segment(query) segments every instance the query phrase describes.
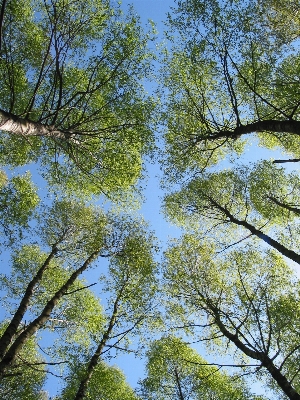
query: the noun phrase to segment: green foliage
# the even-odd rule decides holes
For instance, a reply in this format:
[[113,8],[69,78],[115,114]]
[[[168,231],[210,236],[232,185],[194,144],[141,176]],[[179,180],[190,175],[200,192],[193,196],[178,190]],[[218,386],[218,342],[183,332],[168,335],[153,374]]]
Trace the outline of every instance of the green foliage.
[[[299,177],[267,160],[248,166],[235,165],[232,169],[220,169],[221,161],[242,155],[251,135],[255,135],[262,147],[299,157],[299,50],[299,16],[293,1],[190,0],[177,2],[177,9],[169,16],[167,38],[172,44],[163,54],[161,74],[162,100],[166,102],[160,121],[153,121],[156,100],[146,94],[141,84],[152,72],[153,56],[146,47],[153,33],[144,33],[132,8],[124,17],[119,6],[104,0],[7,0],[3,5],[0,47],[0,125],[7,124],[0,138],[0,164],[11,167],[33,164],[46,180],[54,196],[41,205],[30,175],[8,177],[4,171],[0,171],[0,224],[11,246],[7,273],[0,275],[0,287],[6,315],[14,315],[12,325],[5,319],[1,344],[0,377],[4,375],[0,397],[7,399],[43,399],[48,396],[42,390],[47,372],[64,379],[64,387],[56,399],[73,400],[81,384],[87,384],[87,398],[95,400],[186,399],[252,400],[264,397],[252,395],[241,375],[253,373],[275,395],[288,394],[275,375],[285,376],[293,390],[299,391],[299,279],[279,254],[257,246],[254,236],[275,241],[286,253],[299,251]],[[166,195],[165,214],[189,232],[173,243],[165,253],[161,272],[156,262],[157,242],[144,221],[129,217],[114,206],[114,212],[106,212],[95,204],[101,194],[111,201],[136,203],[136,184],[143,175],[143,158],[154,151],[153,125],[164,124],[166,146],[163,163],[168,182],[180,185],[180,178],[189,178],[176,192]],[[139,358],[146,347],[147,375],[142,381],[139,395],[128,385],[119,369],[105,362],[121,353],[134,352]],[[210,365],[179,337],[179,333],[192,342],[205,341],[209,350],[218,354],[216,365]],[[222,355],[240,369],[222,371]],[[152,341],[170,330],[175,335]]]
[[[91,380],[86,398],[96,400],[138,400],[137,396],[126,381],[123,373],[117,367],[110,366],[103,362],[100,362],[95,369]],[[72,376],[62,393],[61,400],[69,400],[74,399],[80,382],[83,376],[83,371],[74,369],[72,372]]]
[[7,179],[8,181],[6,173],[4,171],[0,171],[0,186],[1,190],[7,183]]
[[[42,363],[45,361],[39,353],[35,339],[31,339],[22,350],[17,360],[7,372],[7,376],[2,380],[0,388],[0,395],[2,399],[13,400],[19,399],[26,400],[42,400],[42,390],[46,375],[45,370],[45,365]],[[3,332],[4,326],[2,323],[1,332]]]
[[[150,69],[150,61],[152,57],[146,48],[150,35],[143,32],[132,10],[124,17],[119,7],[112,8],[108,1],[94,1],[70,0],[47,2],[36,0],[28,0],[20,5],[13,0],[9,0],[5,6],[2,30],[3,34],[0,67],[1,88],[0,93],[0,109],[34,122],[40,123],[48,129],[48,133],[35,133],[39,137],[32,136],[27,129],[25,135],[16,135],[14,130],[2,134],[0,140],[1,162],[15,166],[39,161],[42,173],[52,185],[63,186],[63,191],[68,193],[95,194],[110,193],[133,186],[141,175],[143,155],[152,151],[153,137],[150,128],[151,116],[155,101],[146,95],[140,83]],[[51,134],[59,130],[59,136]]]
[[[153,342],[148,352],[147,373],[147,377],[141,382],[142,388],[142,398],[149,400],[154,399],[179,399],[183,398],[196,399],[215,399],[223,400],[235,399],[239,400],[246,399],[254,399],[247,391],[241,379],[236,376],[232,377],[224,373],[219,372],[217,367],[209,365],[199,354],[180,339],[173,337],[165,337]],[[179,396],[179,389],[183,397]]]
[[[87,348],[90,344],[90,336],[97,333],[103,329],[104,322],[103,311],[99,300],[90,290],[86,289],[87,283],[83,280],[78,280],[68,289],[68,295],[64,296],[56,307],[44,329],[49,329],[59,334],[61,343],[67,343],[79,345]],[[12,257],[12,270],[10,276],[1,275],[1,289],[6,293],[6,307],[10,313],[15,312],[15,303],[22,298],[27,287],[45,261],[47,254],[41,251],[38,246],[25,246],[15,252]],[[51,262],[36,286],[30,300],[26,316],[27,323],[30,319],[36,318],[42,311],[46,303],[61,287],[66,282],[70,275],[69,267],[63,264],[63,257],[59,257]],[[56,347],[56,352],[59,353],[59,343]],[[79,314],[78,310],[83,310]]]
[[[108,299],[108,308],[106,311],[107,319],[112,313],[115,305],[118,298],[118,306],[116,331],[119,333],[128,331],[131,336],[141,333],[141,342],[144,335],[147,337],[155,328],[157,323],[159,323],[159,312],[157,309],[157,301],[156,296],[158,288],[158,283],[157,276],[158,268],[155,257],[158,250],[155,238],[152,233],[148,233],[145,226],[136,224],[126,225],[131,230],[126,235],[122,243],[122,249],[115,257],[111,257],[107,274],[101,276],[100,280],[103,285],[103,290],[107,293]],[[123,346],[128,347],[127,335],[124,335],[125,341],[121,342]]]
[[[164,161],[166,174],[173,184],[187,173],[198,173],[230,156],[243,154],[248,134],[257,134],[261,146],[271,149],[279,148],[286,153],[299,158],[299,128],[293,131],[286,125],[280,128],[270,124],[252,126],[251,124],[272,121],[299,122],[298,76],[299,62],[299,54],[296,41],[299,34],[299,19],[295,10],[295,3],[287,0],[280,4],[276,1],[215,1],[190,0],[177,2],[178,6],[169,16],[167,36],[172,47],[163,56],[164,66],[162,70],[162,78],[168,89],[166,98],[167,108],[164,116],[166,148]],[[292,20],[290,29],[285,29],[283,22],[286,18]]]
[[[224,332],[225,328],[248,349],[267,356],[288,380],[293,378],[293,386],[297,391],[299,386],[299,374],[296,361],[298,356],[299,342],[298,336],[299,328],[297,321],[298,309],[296,305],[299,294],[299,279],[279,255],[271,251],[262,252],[250,246],[227,254],[217,254],[208,243],[198,241],[195,237],[186,235],[171,247],[166,254],[164,273],[166,294],[176,299],[176,305],[169,301],[168,314],[170,324],[189,326],[189,334],[193,334],[193,340],[210,339],[209,344],[218,354],[223,353],[233,358],[233,363],[244,364],[243,371],[251,371],[249,364],[266,366],[260,358],[256,359],[256,363],[250,362],[247,353],[237,359],[238,355],[230,351],[235,344],[233,337],[229,342]],[[264,369],[257,377],[261,379],[278,392],[278,387]]]
[[300,211],[298,207],[299,203],[299,176],[294,173],[288,173],[283,169],[270,162],[263,161],[250,166],[237,166],[233,169],[223,170],[219,172],[203,174],[198,178],[193,179],[180,190],[166,196],[165,201],[165,213],[173,221],[187,228],[197,232],[198,236],[210,237],[222,248],[249,236],[249,224],[262,232],[278,239],[281,243],[298,251],[298,219]]
[[20,236],[22,232],[22,228],[26,228],[31,217],[39,202],[39,197],[37,193],[37,189],[31,181],[31,176],[29,172],[20,177],[20,175],[14,176],[9,180],[7,180],[6,175],[1,171],[0,194],[0,209],[1,215],[0,224],[3,231],[12,241],[16,235]]
[[[157,265],[153,258],[157,249],[156,240],[143,221],[138,221],[127,216],[104,212],[98,207],[85,204],[66,197],[59,201],[55,200],[51,205],[41,205],[33,223],[34,227],[30,232],[35,232],[35,245],[29,241],[14,247],[11,257],[11,273],[1,275],[0,280],[4,306],[8,314],[14,315],[14,323],[8,326],[11,346],[7,345],[3,335],[1,343],[1,350],[4,355],[1,365],[2,369],[8,370],[6,356],[11,349],[19,344],[12,360],[17,360],[20,351],[37,330],[42,338],[47,337],[48,348],[44,349],[50,362],[59,365],[62,376],[72,375],[72,365],[77,369],[83,369],[91,357],[95,348],[100,344],[104,355],[110,348],[127,351],[130,341],[135,335],[148,335],[153,327],[151,321],[155,321],[157,311],[153,308],[157,289],[156,275]],[[83,279],[78,278],[71,284],[66,285],[74,274],[93,267],[95,271],[100,264],[104,273],[97,287],[103,294],[105,300],[103,307],[99,298],[89,288],[90,284]],[[124,384],[124,388],[115,396],[134,398],[133,391]],[[98,390],[100,394],[104,390],[102,380],[107,378],[105,370],[100,368]],[[114,371],[112,379],[121,382],[121,375]],[[36,325],[42,316],[43,324]],[[97,284],[96,276],[92,283]],[[76,385],[77,380],[70,385]],[[63,290],[62,295],[56,296]]]
[[297,207],[300,203],[299,190],[299,176],[295,172],[287,173],[282,167],[276,167],[272,162],[261,162],[254,166],[248,178],[250,198],[253,205],[258,212],[264,217],[278,224],[285,225],[297,217]]
[[47,246],[56,246],[63,251],[67,250],[70,258],[72,253],[75,258],[81,258],[89,254],[98,249],[105,249],[105,236],[108,235],[108,226],[111,222],[100,208],[93,205],[88,205],[73,198],[66,197],[58,201],[54,201],[50,207],[44,207],[38,217],[39,226],[37,233]]

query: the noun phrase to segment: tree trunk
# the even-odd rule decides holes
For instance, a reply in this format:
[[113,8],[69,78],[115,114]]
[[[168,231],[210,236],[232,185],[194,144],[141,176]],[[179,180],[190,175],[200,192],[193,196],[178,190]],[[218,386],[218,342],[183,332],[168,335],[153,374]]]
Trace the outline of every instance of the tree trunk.
[[9,349],[5,355],[0,363],[0,379],[4,377],[5,371],[13,362],[25,343],[50,317],[50,315],[56,305],[61,298],[67,291],[81,273],[85,271],[92,262],[99,254],[100,250],[97,250],[86,260],[82,266],[73,273],[67,281],[55,294],[48,302],[40,315],[28,325],[28,326],[18,337]]
[[71,131],[57,129],[53,126],[47,125],[27,119],[21,118],[11,113],[9,113],[3,110],[0,110],[0,130],[13,134],[21,136],[40,136],[58,139],[71,140],[72,142],[77,143],[76,139],[73,138],[74,135],[79,133]]
[[182,390],[179,376],[177,368],[175,368],[174,373],[175,373],[176,383],[178,388],[179,398],[180,400],[184,400],[184,398]]
[[234,130],[221,130],[217,132],[213,132],[205,135],[198,136],[195,143],[206,140],[211,140],[229,138],[235,139],[241,136],[246,134],[250,134],[256,132],[268,132],[268,131],[280,133],[288,133],[293,134],[300,135],[300,121],[292,120],[262,120],[257,122],[244,125],[237,126]]
[[54,246],[51,252],[37,273],[27,286],[25,293],[16,312],[13,317],[10,323],[3,334],[0,340],[0,359],[2,359],[13,338],[15,335],[19,326],[28,307],[31,297],[32,297],[34,288],[36,285],[42,278],[44,272],[48,267],[51,261],[54,257],[57,252],[57,248]]
[[290,159],[282,160],[276,159],[278,160],[274,160],[273,163],[283,163],[296,162],[300,162],[300,159]]
[[289,399],[294,400],[300,400],[300,396],[287,379],[281,372],[273,363],[272,359],[264,352],[252,350],[247,347],[239,338],[237,333],[233,334],[228,330],[222,322],[220,318],[218,309],[212,305],[209,301],[204,300],[214,315],[216,324],[220,330],[222,334],[238,347],[242,352],[248,356],[253,359],[259,360],[264,368],[265,367],[282,390],[286,394]]
[[292,250],[288,249],[283,245],[253,226],[246,221],[239,220],[232,215],[229,210],[219,204],[209,196],[206,196],[209,200],[213,206],[214,206],[224,214],[229,220],[231,222],[237,225],[242,226],[249,230],[252,234],[263,240],[266,243],[271,246],[278,251],[283,255],[299,264],[300,264],[300,255]]
[[279,201],[279,200],[272,196],[267,196],[268,198],[269,199],[279,206],[288,210],[295,213],[295,214],[300,215],[300,209],[296,207],[294,207]]
[[104,348],[116,323],[116,319],[118,314],[118,310],[119,302],[121,298],[127,282],[128,280],[128,276],[127,278],[123,286],[122,286],[114,303],[113,312],[109,322],[108,327],[101,340],[99,345],[96,350],[91,359],[88,366],[85,378],[80,382],[80,385],[74,400],[81,400],[85,398],[87,391],[89,382],[90,382],[93,372],[100,358]]

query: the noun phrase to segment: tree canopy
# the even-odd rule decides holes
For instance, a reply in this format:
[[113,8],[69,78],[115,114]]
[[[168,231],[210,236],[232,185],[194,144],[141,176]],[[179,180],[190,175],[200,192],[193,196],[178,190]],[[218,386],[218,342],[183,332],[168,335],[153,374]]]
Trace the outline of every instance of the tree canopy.
[[164,272],[166,289],[177,299],[176,305],[170,300],[168,306],[169,319],[173,325],[176,320],[176,326],[181,326],[199,340],[209,340],[210,345],[229,355],[228,347],[236,347],[237,352],[231,353],[235,363],[245,371],[261,371],[258,375],[263,382],[278,391],[275,382],[290,400],[299,398],[298,389],[299,370],[296,361],[299,349],[297,314],[298,307],[299,279],[279,255],[272,251],[262,252],[251,246],[234,251],[225,256],[215,252],[210,243],[198,240],[193,236],[186,235],[167,252]]
[[[1,310],[0,337],[0,398],[12,400],[160,400],[235,400],[300,399],[299,340],[299,222],[300,210],[299,151],[300,125],[299,70],[300,8],[294,0],[176,0],[166,17],[164,42],[151,44],[157,34],[153,21],[146,29],[133,7],[126,8],[111,0],[3,0],[0,9],[0,249],[3,268],[0,275]],[[149,155],[160,164],[162,175],[163,216],[181,229],[180,238],[165,238],[165,232],[155,232],[132,205],[141,198]],[[130,360],[124,374],[121,369],[122,359]],[[160,219],[151,203],[152,219]],[[134,369],[139,377],[132,384],[131,373]]]
[[[279,147],[295,158],[299,159],[299,98],[297,90],[298,83],[299,52],[297,46],[299,35],[299,18],[296,4],[291,1],[284,1],[282,7],[277,1],[214,1],[188,0],[178,2],[178,7],[169,15],[168,32],[172,47],[165,57],[166,66],[163,70],[163,77],[169,92],[167,96],[166,129],[167,155],[166,169],[171,178],[189,172],[198,172],[217,163],[229,155],[240,155],[243,151],[249,135],[254,133],[261,146],[271,149]],[[291,20],[291,29],[286,29],[276,22],[285,18]]]
[[[0,343],[1,360],[0,365],[0,376],[5,381],[12,376],[22,375],[22,367],[27,365],[34,370],[39,363],[38,356],[26,357],[22,355],[30,343],[39,347],[37,335],[47,334],[49,345],[54,339],[54,345],[45,350],[48,357],[42,365],[64,365],[66,375],[80,371],[83,377],[79,381],[73,377],[70,382],[73,389],[78,381],[78,393],[75,398],[84,398],[89,381],[93,379],[94,371],[99,374],[97,365],[101,369],[102,355],[113,350],[128,351],[129,337],[140,334],[151,318],[155,321],[155,310],[154,303],[156,288],[156,264],[153,259],[156,248],[154,237],[141,222],[115,215],[106,215],[96,207],[74,204],[69,200],[55,203],[39,213],[39,219],[43,218],[43,224],[39,223],[40,243],[17,246],[12,255],[10,276],[1,275],[1,287],[6,297],[5,303],[7,310],[12,316],[4,321]],[[100,300],[79,277],[89,268],[96,268],[102,270],[102,275],[94,273],[100,281],[101,293],[106,294],[106,307],[100,305]],[[118,379],[118,370],[110,370],[104,363],[102,367]],[[109,259],[110,266],[103,267],[101,259]],[[34,386],[38,381],[27,382],[34,394]],[[84,387],[84,393],[79,393],[81,382]],[[37,369],[42,373],[41,382],[45,376],[45,371]],[[35,240],[39,238],[36,231]]]
[[140,82],[149,71],[151,57],[145,46],[150,35],[143,32],[133,12],[123,17],[119,8],[112,8],[107,1],[83,1],[75,0],[35,1],[28,0],[21,2],[11,0],[2,2],[0,75],[1,79],[0,99],[1,161],[14,166],[38,162],[44,174],[51,184],[63,182],[64,190],[90,192],[99,194],[129,188],[141,175],[143,154],[149,153],[153,144],[153,138],[150,128],[150,116],[155,102],[143,91]]
[[[294,318],[287,318],[290,298],[297,298],[298,278],[294,271],[300,262],[298,233],[299,219],[299,173],[277,163],[299,162],[299,103],[297,67],[299,63],[299,7],[293,1],[284,1],[281,6],[277,1],[179,1],[168,17],[167,37],[171,46],[163,55],[162,79],[167,88],[164,121],[166,145],[163,162],[167,193],[164,200],[165,215],[185,230],[182,240],[173,242],[165,253],[164,267],[166,318],[169,329],[187,336],[192,343],[199,342],[208,343],[208,350],[231,357],[231,361],[216,361],[220,368],[232,367],[242,375],[254,375],[273,390],[272,396],[285,396],[291,399],[300,399],[297,380],[298,370],[293,360],[297,358],[298,342],[292,333],[297,325]],[[250,141],[266,149],[264,161],[255,158],[255,147],[250,148],[254,154],[246,154]],[[284,29],[282,23],[286,17],[291,20],[290,28]],[[286,313],[280,305],[282,300],[286,306]],[[285,347],[288,339],[290,348]]]
[[142,399],[153,399],[211,399],[216,398],[221,400],[238,399],[240,400],[254,398],[259,399],[256,396],[252,397],[248,392],[242,380],[237,377],[230,377],[224,373],[220,373],[217,367],[209,365],[198,353],[177,337],[165,337],[152,343],[148,353],[147,372],[147,376],[142,382]]

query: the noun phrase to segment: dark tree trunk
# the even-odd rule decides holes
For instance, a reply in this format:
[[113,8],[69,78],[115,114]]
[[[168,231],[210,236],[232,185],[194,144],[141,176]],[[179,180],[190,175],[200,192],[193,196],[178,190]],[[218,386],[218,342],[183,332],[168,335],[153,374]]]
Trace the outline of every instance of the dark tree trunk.
[[233,216],[228,209],[222,206],[210,197],[206,196],[214,207],[219,210],[227,217],[229,221],[237,225],[242,226],[249,230],[252,234],[263,240],[266,243],[271,246],[278,251],[283,255],[299,264],[300,264],[300,255],[292,250],[289,249],[277,241],[256,228],[245,220],[240,220]]
[[19,306],[10,323],[4,332],[0,340],[0,359],[2,359],[14,336],[15,336],[19,326],[28,307],[31,297],[32,297],[34,288],[36,285],[42,278],[44,272],[48,267],[51,261],[54,257],[57,252],[57,248],[54,246],[51,252],[37,273],[28,285]]
[[48,302],[40,315],[27,326],[23,331],[17,338],[6,353],[0,363],[0,379],[2,379],[5,374],[6,369],[11,365],[22,348],[26,342],[49,318],[51,313],[58,302],[71,286],[75,281],[80,274],[86,270],[93,261],[99,254],[99,250],[97,250],[86,260],[82,266],[73,273],[67,281],[55,294]]

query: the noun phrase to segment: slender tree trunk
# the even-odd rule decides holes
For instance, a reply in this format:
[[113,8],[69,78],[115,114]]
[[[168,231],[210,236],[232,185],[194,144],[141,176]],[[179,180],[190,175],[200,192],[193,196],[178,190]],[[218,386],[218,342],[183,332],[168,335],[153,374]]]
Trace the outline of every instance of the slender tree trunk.
[[300,209],[296,207],[294,207],[279,201],[279,200],[272,196],[267,196],[268,198],[276,204],[283,208],[284,208],[288,210],[295,213],[295,214],[300,215]]
[[2,43],[3,39],[2,41],[3,31],[3,26],[4,16],[6,4],[6,0],[2,0],[2,4],[0,12],[0,52],[2,49]]
[[67,281],[55,294],[48,302],[40,315],[28,325],[28,327],[19,335],[15,341],[8,350],[0,363],[0,379],[2,379],[5,374],[5,370],[11,365],[27,340],[50,318],[51,313],[58,302],[67,291],[81,273],[85,271],[93,261],[99,254],[100,250],[97,250],[86,260],[82,266],[73,273]]
[[177,366],[174,371],[176,380],[177,388],[178,388],[179,398],[180,400],[184,400],[183,392],[182,391],[180,380],[177,368]]
[[283,245],[253,226],[245,220],[240,220],[234,217],[227,208],[223,207],[210,197],[206,196],[209,200],[213,206],[214,206],[224,214],[229,220],[231,222],[237,225],[242,226],[249,230],[252,234],[263,240],[266,243],[271,246],[278,251],[283,255],[299,264],[300,264],[300,255],[292,250],[288,249]]
[[88,386],[95,368],[98,363],[104,348],[106,344],[110,337],[110,335],[115,325],[118,314],[118,309],[119,303],[126,285],[128,281],[128,276],[127,278],[123,286],[122,286],[114,303],[113,312],[109,322],[108,327],[103,336],[99,344],[99,345],[91,359],[88,365],[86,375],[84,379],[80,383],[80,385],[74,400],[81,400],[85,398],[87,392]]
[[18,328],[28,307],[31,297],[32,297],[34,288],[36,285],[42,278],[44,272],[48,267],[51,261],[54,257],[57,252],[57,248],[58,247],[54,246],[51,252],[45,261],[27,287],[24,295],[17,310],[8,326],[0,339],[0,359],[2,359],[13,338],[16,334]]
[[281,160],[277,159],[279,160],[274,160],[273,163],[283,163],[296,162],[300,162],[300,159],[291,159]]

